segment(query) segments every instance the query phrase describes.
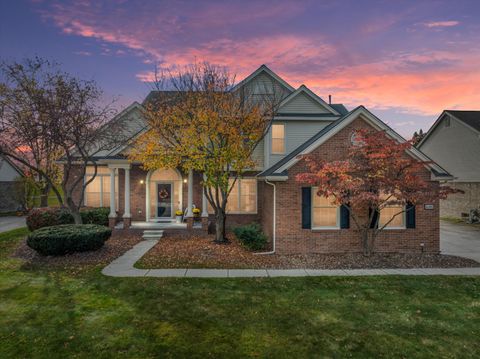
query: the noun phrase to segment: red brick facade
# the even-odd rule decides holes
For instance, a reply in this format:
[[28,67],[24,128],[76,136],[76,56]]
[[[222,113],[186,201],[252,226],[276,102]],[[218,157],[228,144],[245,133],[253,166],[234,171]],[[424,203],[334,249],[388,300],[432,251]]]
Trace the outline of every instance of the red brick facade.
[[[301,229],[301,192],[302,184],[295,181],[296,175],[306,171],[305,161],[301,160],[288,170],[288,180],[284,182],[276,182],[276,249],[278,253],[322,253],[345,252],[362,252],[360,235],[355,229],[355,225],[351,223],[350,229],[324,230]],[[435,253],[439,252],[439,203],[435,201],[433,210],[425,210],[422,205],[416,205],[416,228],[408,229],[394,229],[382,231],[376,241],[375,250],[381,252],[421,252],[423,243],[424,251]],[[312,152],[314,156],[318,156],[327,161],[340,160],[344,158],[350,144],[350,137],[353,130],[369,126],[364,120],[357,119]],[[272,223],[272,212],[264,211],[262,223],[267,232]],[[431,174],[425,169],[424,176],[429,179]]]
[[[281,253],[313,253],[358,252],[362,251],[360,236],[352,221],[349,229],[320,230],[302,229],[301,220],[302,211],[301,194],[303,185],[295,180],[296,175],[307,170],[304,161],[300,160],[288,170],[288,180],[283,182],[274,182],[276,190],[276,220],[275,224],[276,252]],[[382,252],[419,252],[423,250],[432,253],[439,253],[439,203],[435,200],[433,210],[425,210],[423,205],[416,205],[416,227],[409,229],[400,229],[384,230],[376,240],[375,250]],[[274,193],[273,186],[259,179],[257,186],[257,214],[232,214],[227,216],[227,227],[255,222],[260,223],[266,235],[273,240],[273,211]],[[343,129],[312,152],[312,154],[328,161],[344,159],[350,143],[350,137],[354,129],[365,128],[371,126],[361,119],[357,119]],[[146,186],[147,172],[137,165],[133,165],[130,171],[131,197],[131,213],[133,221],[146,221]],[[201,174],[194,173],[193,192],[193,203],[199,208],[202,204]],[[124,194],[125,174],[124,169],[119,169],[119,206],[118,215],[121,220],[124,210]],[[188,184],[182,181],[183,191],[182,202],[183,208],[187,208]],[[430,173],[426,168],[423,174],[426,179],[430,179]],[[214,220],[213,215],[209,215],[210,221]],[[249,176],[253,176],[257,173],[250,173]],[[182,176],[187,179],[187,174]]]

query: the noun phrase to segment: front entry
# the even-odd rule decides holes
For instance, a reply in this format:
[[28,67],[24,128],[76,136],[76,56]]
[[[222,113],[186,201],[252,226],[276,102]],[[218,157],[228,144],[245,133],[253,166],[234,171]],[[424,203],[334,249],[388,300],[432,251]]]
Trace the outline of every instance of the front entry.
[[173,203],[172,188],[173,187],[172,183],[157,183],[157,217],[162,218],[172,218]]

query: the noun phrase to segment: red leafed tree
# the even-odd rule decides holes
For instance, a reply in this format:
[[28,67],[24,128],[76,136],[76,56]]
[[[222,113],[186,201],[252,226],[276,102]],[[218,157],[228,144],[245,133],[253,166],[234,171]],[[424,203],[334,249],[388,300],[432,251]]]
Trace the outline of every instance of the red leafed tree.
[[[412,211],[415,204],[431,202],[440,198],[444,198],[454,190],[448,187],[440,187],[437,182],[426,179],[422,176],[422,171],[428,162],[417,160],[406,153],[413,146],[411,140],[401,143],[391,138],[384,131],[376,131],[358,130],[355,134],[355,143],[350,147],[346,159],[339,161],[325,162],[311,156],[304,157],[310,171],[296,175],[296,181],[318,187],[316,195],[331,198],[333,203],[346,207],[356,228],[361,234],[361,240],[364,254],[368,256],[374,251],[375,240],[380,232],[384,229],[399,216],[408,211]],[[387,207],[397,209],[389,211],[390,215],[380,223],[379,213]]]

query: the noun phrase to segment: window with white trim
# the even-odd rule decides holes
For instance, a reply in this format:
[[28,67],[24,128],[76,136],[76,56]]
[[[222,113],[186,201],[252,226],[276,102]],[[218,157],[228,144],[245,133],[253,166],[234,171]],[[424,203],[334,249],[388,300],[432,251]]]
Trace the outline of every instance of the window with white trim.
[[283,124],[273,124],[271,127],[271,153],[274,154],[284,154],[285,152],[285,125]]
[[[236,181],[232,189],[228,198],[226,212],[232,214],[253,214],[257,213],[257,180],[254,178],[241,178]],[[213,213],[213,208],[208,203],[209,213]],[[234,179],[230,179],[230,185]]]
[[326,197],[317,195],[317,189],[313,186],[312,191],[312,229],[336,229],[340,228],[340,207],[333,203],[334,199],[333,197]]
[[[110,171],[108,167],[101,167],[97,166],[97,173],[93,181],[88,184],[85,190],[84,203],[85,206],[94,207],[110,207]],[[115,206],[118,210],[118,171],[116,168],[115,173]],[[89,181],[93,176],[95,170],[93,166],[87,166],[85,177],[85,182]]]
[[[399,229],[406,228],[406,220],[405,205],[398,203],[400,204],[394,204],[388,205],[381,209],[379,218],[378,227],[381,228],[387,223],[389,224],[384,229]],[[395,201],[395,198],[392,198],[388,201]],[[389,223],[387,222],[392,221]]]

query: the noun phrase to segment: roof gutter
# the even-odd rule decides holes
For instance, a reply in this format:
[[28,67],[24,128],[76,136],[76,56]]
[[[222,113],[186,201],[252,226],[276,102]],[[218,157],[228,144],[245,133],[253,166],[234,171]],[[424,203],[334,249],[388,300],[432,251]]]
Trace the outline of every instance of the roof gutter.
[[255,253],[253,254],[261,255],[265,255],[274,254],[276,249],[276,184],[269,182],[266,178],[265,182],[273,187],[273,227],[272,242],[273,246],[272,251]]

